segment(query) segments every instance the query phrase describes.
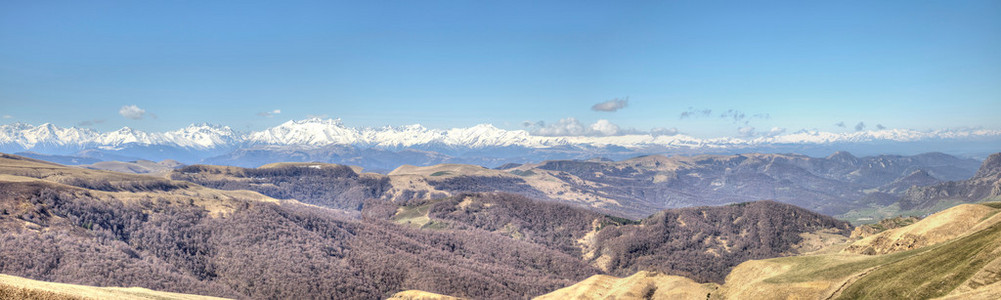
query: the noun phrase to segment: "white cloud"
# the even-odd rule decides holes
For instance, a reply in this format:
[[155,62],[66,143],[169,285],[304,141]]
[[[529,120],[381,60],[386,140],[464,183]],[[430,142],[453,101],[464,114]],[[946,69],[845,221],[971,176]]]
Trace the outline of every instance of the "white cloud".
[[786,128],[774,127],[768,131],[768,132],[764,134],[769,137],[777,136],[782,134],[786,132]]
[[671,128],[657,127],[659,128],[654,128],[650,130],[650,135],[655,136],[673,136],[679,134],[679,130],[676,128]]
[[742,127],[738,127],[738,133],[743,136],[748,137],[754,136],[755,134],[755,128],[751,126],[746,126]]
[[273,117],[273,116],[281,113],[281,111],[280,109],[276,109],[271,111],[261,112],[257,113],[257,116],[266,117]]
[[526,121],[522,125],[528,128],[529,132],[533,135],[544,136],[611,136],[638,133],[634,130],[630,129],[624,129],[608,120],[603,119],[599,120],[592,124],[583,124],[575,118],[570,117],[559,120],[557,123],[550,124],[540,121],[534,123]]
[[3,115],[2,118],[5,119],[9,119],[14,118],[10,115]]
[[119,111],[119,114],[126,118],[136,120],[142,120],[146,112],[144,109],[140,108],[135,105],[128,105],[126,106],[122,106]]
[[596,122],[590,126],[591,131],[599,133],[606,136],[617,135],[620,131],[620,127],[617,125],[605,119],[601,119]]
[[620,109],[625,108],[628,104],[628,98],[622,99],[616,98],[611,100],[599,103],[592,106],[591,109],[595,111],[614,112]]
[[559,122],[555,124],[547,124],[541,121],[533,125],[534,127],[531,131],[534,135],[551,136],[581,136],[586,134],[586,128],[575,118],[570,117],[559,120]]

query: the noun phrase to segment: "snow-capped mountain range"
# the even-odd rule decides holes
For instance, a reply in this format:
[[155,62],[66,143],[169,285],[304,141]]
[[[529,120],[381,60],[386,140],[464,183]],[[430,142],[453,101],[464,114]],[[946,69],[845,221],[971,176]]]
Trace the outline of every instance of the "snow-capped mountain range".
[[158,133],[151,133],[124,127],[115,131],[102,133],[91,129],[73,127],[63,128],[47,123],[37,126],[21,123],[0,125],[0,145],[6,149],[15,149],[19,147],[25,150],[32,150],[38,148],[49,148],[84,149],[92,147],[102,149],[113,149],[128,145],[138,145],[147,146],[154,145],[171,146],[190,149],[208,149],[236,145],[243,142],[243,137],[228,127],[205,124],[193,124],[181,129]]
[[146,132],[126,127],[110,132],[100,132],[90,129],[73,127],[64,128],[48,123],[36,126],[23,123],[0,125],[0,144],[6,148],[19,147],[26,151],[45,146],[111,149],[127,145],[156,146],[170,146],[195,150],[258,145],[311,146],[342,145],[383,148],[403,148],[424,145],[438,145],[471,149],[514,146],[532,148],[541,148],[566,145],[574,145],[638,147],[651,146],[684,147],[718,147],[773,144],[818,144],[884,141],[909,142],[934,139],[969,139],[1001,137],[1001,130],[978,129],[926,131],[895,129],[838,133],[815,131],[802,131],[784,135],[741,138],[728,137],[703,139],[684,135],[659,135],[639,134],[612,136],[577,136],[557,137],[532,135],[524,130],[503,130],[488,124],[481,124],[466,128],[455,128],[446,130],[426,128],[418,124],[397,127],[365,128],[346,127],[339,119],[313,119],[293,120],[262,131],[240,133],[227,126],[204,124],[193,124],[181,129],[164,132]]
[[293,120],[265,130],[246,133],[236,131],[226,126],[195,124],[176,130],[164,132],[146,132],[126,127],[112,132],[99,132],[91,129],[71,127],[63,128],[48,123],[37,126],[23,123],[0,125],[0,151],[7,152],[29,151],[47,154],[67,155],[90,149],[108,152],[125,151],[132,157],[143,157],[143,151],[158,151],[195,153],[190,157],[206,158],[241,149],[269,147],[268,149],[315,149],[320,147],[341,146],[389,151],[400,151],[410,149],[439,152],[454,155],[467,151],[487,151],[491,149],[521,149],[530,150],[564,148],[613,148],[646,153],[669,152],[673,149],[702,150],[732,149],[784,145],[817,146],[854,143],[962,141],[990,141],[992,145],[1001,140],[1001,130],[977,129],[927,131],[904,129],[888,129],[838,133],[815,131],[803,131],[775,136],[698,138],[680,134],[672,135],[635,134],[611,136],[538,136],[523,130],[504,130],[488,124],[482,124],[466,128],[430,129],[417,124],[397,127],[355,128],[346,126],[338,119],[312,119]]

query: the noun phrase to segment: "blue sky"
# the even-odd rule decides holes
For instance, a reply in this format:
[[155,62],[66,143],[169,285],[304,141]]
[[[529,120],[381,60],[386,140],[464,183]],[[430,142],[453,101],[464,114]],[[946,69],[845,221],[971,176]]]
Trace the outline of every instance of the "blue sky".
[[[160,3],[83,1],[2,1],[0,9],[0,122],[54,123],[61,126],[84,126],[104,131],[127,126],[156,132],[205,121],[253,131],[314,114],[343,119],[346,124],[359,127],[420,123],[433,128],[466,127],[485,122],[507,129],[521,129],[523,121],[553,123],[572,117],[587,125],[601,119],[641,131],[662,126],[700,137],[737,136],[739,127],[848,131],[862,121],[871,129],[878,124],[891,128],[938,129],[965,127],[1001,128],[1001,1],[804,1],[745,3],[710,1],[667,1],[650,3],[506,1],[361,1],[354,3],[279,1],[164,1]],[[592,111],[593,104],[628,96],[628,106],[614,112]],[[129,119],[119,111],[132,104],[146,112]],[[680,117],[684,111],[712,109],[711,117]],[[729,109],[746,114],[740,122],[719,117]]]

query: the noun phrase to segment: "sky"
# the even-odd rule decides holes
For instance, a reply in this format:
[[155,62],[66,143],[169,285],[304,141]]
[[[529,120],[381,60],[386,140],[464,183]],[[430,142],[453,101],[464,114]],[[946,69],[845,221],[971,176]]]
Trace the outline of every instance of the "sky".
[[315,1],[2,1],[0,13],[0,124],[18,122],[85,127],[107,132],[125,126],[148,131],[166,131],[201,122],[227,125],[239,130],[260,130],[290,120],[316,116],[341,119],[348,126],[373,127],[419,123],[431,128],[467,127],[486,122],[505,129],[524,129],[543,135],[679,132],[698,137],[747,136],[806,129],[836,132],[890,128],[933,130],[956,128],[1001,128],[1001,1],[794,1],[780,2],[664,1],[623,3],[610,1]]

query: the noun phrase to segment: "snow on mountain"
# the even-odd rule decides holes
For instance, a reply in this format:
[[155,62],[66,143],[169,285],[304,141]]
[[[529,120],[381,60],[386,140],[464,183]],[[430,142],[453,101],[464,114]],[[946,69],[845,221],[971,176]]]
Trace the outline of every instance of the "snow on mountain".
[[473,148],[481,148],[495,146],[520,146],[534,148],[568,144],[565,140],[551,137],[533,136],[526,131],[522,130],[518,130],[510,131],[497,128],[489,124],[481,124],[468,128],[455,128],[447,131],[444,138],[444,143],[452,145],[461,145]]
[[363,130],[362,135],[367,144],[374,146],[390,148],[399,147],[410,147],[416,145],[421,145],[437,143],[442,143],[443,136],[442,131],[438,130],[428,129],[419,124],[414,124],[398,127],[394,127],[388,126],[376,129]]
[[16,146],[26,150],[48,147],[55,147],[83,149],[92,147],[101,149],[112,150],[128,145],[151,146],[165,146],[203,150],[238,144],[242,143],[242,138],[235,134],[229,127],[208,125],[192,125],[178,130],[159,133],[150,133],[126,127],[110,132],[102,133],[89,129],[83,129],[74,127],[63,128],[47,123],[37,126],[21,123],[0,125],[0,145],[10,148]]
[[173,131],[149,133],[127,127],[111,132],[101,133],[90,129],[62,128],[48,123],[36,126],[20,123],[0,125],[0,149],[21,149],[74,148],[78,150],[91,148],[114,150],[129,146],[163,146],[194,150],[228,149],[249,146],[303,146],[318,147],[332,145],[343,145],[391,149],[419,146],[439,146],[468,149],[480,149],[494,147],[508,147],[543,148],[558,146],[616,146],[630,148],[656,147],[667,148],[697,148],[716,149],[732,147],[771,145],[858,143],[886,141],[893,142],[907,142],[937,140],[971,140],[982,139],[995,140],[1001,137],[1001,130],[978,129],[926,131],[895,129],[838,133],[815,131],[801,131],[777,136],[701,138],[684,135],[660,135],[638,134],[611,136],[535,136],[524,130],[504,130],[488,124],[444,130],[426,128],[418,124],[397,127],[361,128],[346,127],[339,119],[311,118],[286,122],[274,127],[244,135],[236,132],[229,127],[205,124],[195,124]]
[[0,126],[0,144],[9,145],[18,145],[27,149],[43,146],[57,147],[66,146],[72,146],[87,143],[99,134],[95,131],[87,129],[73,128],[61,128],[50,123],[46,123],[38,126],[33,126],[29,124],[19,123],[14,123]]
[[164,138],[169,141],[178,146],[186,148],[209,149],[225,146],[234,146],[242,143],[243,138],[236,133],[228,126],[221,126],[206,124],[201,124],[197,125],[193,124],[178,130],[163,133]]
[[166,144],[166,141],[161,134],[152,134],[145,132],[132,129],[128,127],[124,127],[118,130],[100,135],[92,141],[100,147],[108,147],[106,148],[116,147],[128,144],[149,145],[159,145]]
[[500,129],[488,124],[482,124],[467,128],[456,128],[447,130],[429,129],[418,124],[396,127],[367,128],[359,129],[347,127],[338,119],[322,119],[315,118],[298,121],[289,121],[275,127],[252,133],[248,136],[247,142],[254,144],[279,145],[308,145],[313,146],[336,145],[355,145],[391,148],[435,144],[458,147],[476,148],[506,146],[542,147],[556,144],[553,138],[532,136],[524,130],[516,130],[512,131]]
[[312,118],[298,121],[292,120],[272,128],[257,132],[252,133],[247,137],[247,142],[255,144],[282,145],[303,145],[318,146],[334,144],[353,144],[361,141],[361,135],[356,129],[345,127],[339,119],[328,119]]

